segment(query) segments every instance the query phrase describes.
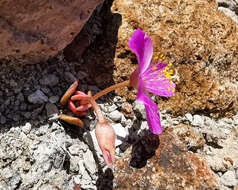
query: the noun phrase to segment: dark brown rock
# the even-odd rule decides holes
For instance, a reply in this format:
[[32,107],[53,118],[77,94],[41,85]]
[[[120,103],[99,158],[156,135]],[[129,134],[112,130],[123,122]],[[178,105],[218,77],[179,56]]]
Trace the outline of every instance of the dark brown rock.
[[97,5],[103,1],[101,0],[92,0],[88,1],[82,0],[67,0],[63,1],[59,0],[54,1],[38,0],[33,1],[27,0],[18,1],[10,0],[0,1],[0,37],[1,41],[0,46],[0,60],[15,60],[22,62],[36,62],[44,60],[55,55],[69,44],[80,31]]
[[[115,189],[121,190],[128,189],[153,189],[186,190],[212,189],[210,190],[218,189],[217,185],[219,184],[211,173],[206,163],[203,158],[187,151],[185,144],[182,143],[177,136],[168,130],[159,136],[159,147],[157,148],[153,157],[141,156],[147,160],[147,164],[140,169],[132,168],[132,160],[135,159],[135,155],[138,150],[140,155],[148,155],[152,153],[147,147],[155,148],[156,143],[158,140],[158,136],[156,140],[155,135],[149,135],[147,138],[143,137],[142,142],[138,142],[132,149],[127,150],[125,154],[121,159],[117,160],[114,175]],[[150,146],[148,143],[148,139],[155,142],[150,142]],[[145,151],[142,153],[139,151],[141,150]]]

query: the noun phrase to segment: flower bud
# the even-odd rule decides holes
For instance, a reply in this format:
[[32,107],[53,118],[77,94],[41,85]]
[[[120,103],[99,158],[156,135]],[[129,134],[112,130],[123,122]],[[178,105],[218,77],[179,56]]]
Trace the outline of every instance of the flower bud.
[[104,121],[102,124],[102,122],[98,122],[96,126],[95,131],[96,137],[100,148],[102,152],[103,157],[106,164],[110,167],[112,166],[115,160],[115,140],[116,136],[114,130],[110,124],[108,122]]

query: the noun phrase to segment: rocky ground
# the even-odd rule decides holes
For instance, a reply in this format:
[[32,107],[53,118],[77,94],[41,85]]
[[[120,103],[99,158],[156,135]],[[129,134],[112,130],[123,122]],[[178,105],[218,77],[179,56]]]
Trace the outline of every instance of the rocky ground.
[[[127,78],[124,66],[113,65],[113,59],[117,50],[124,47],[115,47],[118,40],[116,36],[121,18],[119,14],[115,13],[97,11],[89,21],[90,25],[85,27],[82,32],[87,33],[91,26],[94,32],[90,34],[91,41],[86,43],[89,47],[80,59],[74,59],[72,55],[67,53],[70,49],[47,61],[32,65],[22,65],[11,62],[1,62],[0,67],[0,179],[0,190],[10,190],[14,189],[27,190],[59,189],[68,190],[73,189],[73,181],[80,185],[82,189],[120,189],[120,184],[128,184],[120,175],[120,171],[129,171],[124,168],[131,167],[136,175],[139,168],[146,169],[151,167],[154,153],[136,163],[131,163],[126,166],[121,166],[122,161],[128,159],[127,155],[133,155],[130,147],[136,144],[149,135],[145,114],[144,106],[135,100],[135,91],[131,91],[127,95],[111,93],[101,98],[98,102],[117,134],[116,148],[117,160],[114,171],[105,167],[94,133],[95,121],[95,115],[91,112],[84,118],[85,128],[78,128],[58,120],[58,113],[70,113],[67,109],[59,104],[59,99],[76,77],[79,81],[79,88],[83,91],[91,90],[93,94],[112,83]],[[181,112],[172,113],[170,105],[165,110],[167,101],[159,98],[162,124],[165,130],[164,134],[173,134],[184,144],[186,151],[197,157],[203,158],[208,168],[208,172],[216,181],[213,187],[219,189],[229,190],[238,188],[238,114],[234,110],[229,115],[221,114],[214,118],[214,113],[201,108],[198,103],[199,111],[191,110],[192,100],[181,104],[187,106],[185,111],[178,106]],[[133,61],[133,55],[121,52],[116,61],[128,57]],[[220,7],[229,8],[227,1],[219,2]],[[161,184],[156,186],[157,182],[152,184],[149,189],[158,189]],[[157,148],[158,144],[153,147],[147,147],[146,152]],[[143,150],[144,143],[139,144],[138,150]],[[114,22],[118,24],[113,28],[107,27]],[[111,1],[107,1],[104,6],[111,6]],[[219,112],[230,110],[222,107]],[[203,167],[200,161],[196,167]],[[184,174],[176,174],[175,179]],[[183,94],[180,87],[177,92]],[[152,173],[147,173],[148,179]],[[185,185],[177,188],[184,189]],[[194,93],[196,97],[202,95]],[[114,47],[113,50],[106,47]],[[111,19],[107,20],[109,14]],[[122,76],[118,77],[121,71]],[[99,6],[98,10],[103,9]],[[136,188],[140,189],[141,185]]]

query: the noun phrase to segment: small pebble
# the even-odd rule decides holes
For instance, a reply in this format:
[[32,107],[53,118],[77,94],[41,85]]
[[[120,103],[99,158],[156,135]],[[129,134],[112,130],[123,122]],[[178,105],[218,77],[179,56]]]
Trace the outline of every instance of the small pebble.
[[56,105],[51,103],[47,103],[45,107],[46,111],[48,117],[50,117],[55,114],[58,114],[59,112],[59,111]]
[[230,170],[228,171],[222,175],[221,180],[221,181],[225,186],[232,187],[236,185],[238,185],[238,181],[236,179],[235,172]]
[[202,127],[204,123],[204,122],[203,118],[199,115],[194,115],[192,124],[195,126],[197,126]]
[[49,74],[45,76],[44,75],[42,79],[40,79],[40,84],[42,85],[49,86],[53,87],[51,86],[56,86],[57,85],[59,81],[58,77],[53,74]]
[[121,118],[122,118],[122,114],[117,110],[114,111],[108,114],[108,116],[112,121],[116,122],[120,122]]
[[193,117],[190,113],[186,113],[188,114],[185,114],[186,119],[190,122],[192,123],[193,119]]
[[38,90],[36,91],[30,95],[28,96],[28,100],[30,103],[37,104],[42,104],[48,101],[48,97],[40,90]]
[[125,139],[128,134],[127,130],[119,123],[118,123],[114,125],[112,125],[112,126],[115,132],[117,137],[116,139],[115,146],[118,146],[122,144]]
[[49,98],[49,102],[53,104],[58,102],[59,100],[59,96],[52,96]]
[[5,124],[6,122],[6,118],[4,116],[0,116],[0,122],[1,124]]
[[28,122],[22,127],[22,131],[26,134],[29,134],[31,130],[31,126],[32,127],[30,123]]

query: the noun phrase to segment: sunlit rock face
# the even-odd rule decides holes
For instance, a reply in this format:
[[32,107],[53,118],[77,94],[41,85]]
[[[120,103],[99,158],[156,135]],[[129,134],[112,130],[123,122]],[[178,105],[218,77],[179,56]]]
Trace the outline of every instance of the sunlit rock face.
[[[127,76],[136,68],[137,64],[135,56],[131,54],[128,45],[128,40],[132,34],[138,27],[152,37],[155,53],[159,51],[164,53],[167,59],[164,61],[173,63],[176,78],[175,82],[177,86],[175,96],[165,99],[158,99],[160,109],[167,109],[175,115],[182,115],[187,112],[193,113],[202,112],[213,117],[229,116],[237,112],[238,108],[238,62],[237,64],[238,56],[238,28],[235,22],[223,13],[219,11],[215,0],[205,1],[186,0],[182,1],[177,0],[173,1],[165,0],[160,1],[152,0],[115,0],[112,6],[112,13],[122,15],[122,23],[119,28],[118,33],[118,42],[116,48],[114,63],[116,67],[114,71],[114,78],[115,82],[120,81]],[[120,90],[118,94],[122,94],[134,100],[135,96],[127,90]]]
[[[146,136],[133,145],[132,149],[128,149],[123,157],[117,160],[114,175],[114,189],[120,190],[127,189],[167,189],[171,190],[176,189],[187,190],[194,189],[218,189],[217,182],[213,175],[210,172],[210,170],[203,158],[188,152],[184,143],[180,141],[177,135],[171,131],[167,130],[158,137],[153,135]],[[140,164],[144,163],[144,165]]]
[[0,46],[0,60],[15,60],[18,62],[23,62],[30,63],[42,61],[47,59],[51,56],[55,55],[69,44],[79,32],[97,5],[103,1],[101,0],[92,0],[88,1],[82,0],[67,0],[63,1],[59,0],[54,1],[38,0],[33,1],[27,0],[18,1],[10,0],[5,0],[0,2],[0,37],[1,41]]

